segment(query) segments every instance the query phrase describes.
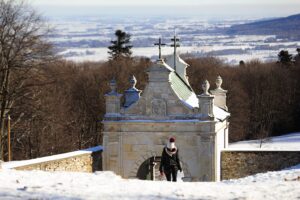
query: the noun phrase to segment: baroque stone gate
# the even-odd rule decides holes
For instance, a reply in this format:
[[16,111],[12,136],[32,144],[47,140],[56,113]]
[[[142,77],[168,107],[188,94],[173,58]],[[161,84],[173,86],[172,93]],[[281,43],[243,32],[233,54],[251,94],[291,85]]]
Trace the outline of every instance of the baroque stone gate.
[[130,79],[131,87],[124,92],[125,103],[121,106],[121,100],[122,94],[119,94],[116,89],[117,85],[115,79],[110,82],[111,91],[106,95],[106,113],[103,122],[104,128],[103,145],[104,149],[103,154],[103,169],[113,171],[125,178],[136,178],[140,165],[150,158],[161,156],[162,150],[171,135],[176,138],[176,144],[179,149],[179,154],[183,165],[184,179],[188,181],[217,181],[220,177],[220,167],[219,150],[227,147],[228,129],[228,117],[231,115],[227,112],[226,101],[226,91],[221,88],[222,80],[219,76],[216,81],[216,89],[209,91],[209,84],[206,80],[202,85],[203,93],[197,96],[192,89],[188,81],[185,68],[189,66],[176,54],[176,48],[174,54],[165,60],[160,59],[153,64],[148,70],[149,82],[144,91],[142,92],[135,87],[136,81],[134,76]]

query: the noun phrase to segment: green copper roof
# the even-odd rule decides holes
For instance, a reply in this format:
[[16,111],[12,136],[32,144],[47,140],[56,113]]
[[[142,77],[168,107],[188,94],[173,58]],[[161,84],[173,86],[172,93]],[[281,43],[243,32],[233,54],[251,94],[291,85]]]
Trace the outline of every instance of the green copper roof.
[[188,84],[186,84],[178,75],[174,70],[173,72],[171,72],[169,77],[170,79],[171,86],[173,90],[182,101],[187,104],[191,107],[197,107],[198,105],[198,100],[195,94]]

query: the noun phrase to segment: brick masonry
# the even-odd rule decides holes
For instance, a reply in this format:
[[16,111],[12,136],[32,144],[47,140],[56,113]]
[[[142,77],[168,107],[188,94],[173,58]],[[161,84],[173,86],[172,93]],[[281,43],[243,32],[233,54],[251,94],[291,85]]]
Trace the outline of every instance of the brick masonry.
[[263,173],[269,171],[277,171],[289,167],[296,165],[300,163],[300,151],[221,151],[221,179],[224,180],[240,178],[244,177],[258,173]]

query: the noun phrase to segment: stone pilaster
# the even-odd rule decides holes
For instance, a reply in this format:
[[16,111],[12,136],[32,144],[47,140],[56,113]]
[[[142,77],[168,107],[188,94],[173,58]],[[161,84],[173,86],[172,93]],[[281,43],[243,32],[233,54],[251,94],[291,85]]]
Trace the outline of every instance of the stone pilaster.
[[117,85],[116,80],[112,79],[114,80],[110,81],[110,86],[111,90],[109,93],[105,94],[106,104],[106,111],[105,118],[110,117],[116,117],[120,116],[120,100],[122,96],[122,94],[120,94],[116,91]]

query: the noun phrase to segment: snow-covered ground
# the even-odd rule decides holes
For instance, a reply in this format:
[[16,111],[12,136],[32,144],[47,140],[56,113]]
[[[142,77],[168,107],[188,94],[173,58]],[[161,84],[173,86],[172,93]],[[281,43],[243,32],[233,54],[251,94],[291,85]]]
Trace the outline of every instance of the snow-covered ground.
[[123,179],[110,172],[83,173],[65,172],[20,171],[10,170],[4,170],[0,171],[0,200],[31,199],[126,199],[199,199],[204,199],[208,200],[213,199],[219,200],[226,199],[246,199],[253,200],[266,199],[291,200],[300,198],[300,164],[292,169],[255,175],[240,179],[213,183],[207,182],[182,182],[172,183],[164,181],[152,181],[132,180]]
[[[271,172],[258,174],[239,179],[216,182],[182,182],[172,183],[165,181],[145,181],[133,179],[123,179],[112,172],[107,171],[91,173],[65,172],[22,171],[11,170],[10,167],[23,162],[34,162],[38,160],[36,159],[29,161],[21,161],[17,162],[3,163],[3,170],[0,169],[0,200],[31,199],[73,199],[77,200],[84,199],[168,199],[207,199],[205,200],[242,199],[287,200],[300,199],[300,164],[289,169],[276,172]],[[300,133],[294,133],[288,135],[270,138],[263,143],[262,150],[300,150]],[[252,141],[246,141],[230,144],[230,149],[245,150],[259,150],[260,140],[254,140]],[[96,147],[96,148],[73,152],[70,154],[80,154],[97,150],[102,147]],[[69,156],[70,153],[54,156],[55,157]],[[38,159],[51,159],[53,156],[52,156]]]
[[291,133],[291,134],[280,136],[275,137],[271,137],[267,139],[263,139],[261,145],[261,140],[256,140],[242,141],[234,143],[229,144],[229,150],[300,150],[300,133]]

